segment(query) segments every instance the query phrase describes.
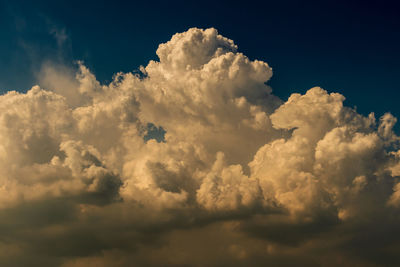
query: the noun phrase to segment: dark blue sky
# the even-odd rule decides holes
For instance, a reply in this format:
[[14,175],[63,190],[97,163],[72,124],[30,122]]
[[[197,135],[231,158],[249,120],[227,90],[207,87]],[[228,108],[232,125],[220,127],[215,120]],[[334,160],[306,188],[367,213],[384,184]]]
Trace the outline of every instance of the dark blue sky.
[[274,76],[270,82],[275,94],[285,99],[293,92],[303,92],[314,86],[320,86],[330,91],[340,92],[346,96],[346,104],[357,108],[363,115],[373,111],[379,116],[388,111],[400,118],[400,106],[398,102],[400,94],[400,24],[399,7],[393,2],[317,1],[245,1],[241,2],[225,1],[162,2],[138,1],[69,1],[0,1],[0,91],[14,90],[25,91],[35,84],[35,75],[44,61],[48,60],[72,66],[75,60],[83,60],[101,82],[110,81],[113,74],[119,71],[132,71],[156,57],[155,52],[159,43],[168,41],[174,33],[184,31],[191,27],[215,27],[223,35],[235,41],[240,51],[252,59],[265,60],[274,70]]

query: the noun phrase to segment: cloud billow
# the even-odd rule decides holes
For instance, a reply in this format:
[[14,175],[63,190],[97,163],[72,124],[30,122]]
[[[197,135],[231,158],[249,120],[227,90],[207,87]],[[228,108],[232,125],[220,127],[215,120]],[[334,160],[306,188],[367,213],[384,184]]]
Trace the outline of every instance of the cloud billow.
[[213,28],[204,30],[193,28],[183,33],[175,34],[169,42],[160,45],[157,52],[160,61],[151,61],[137,73],[117,73],[110,84],[101,84],[81,61],[77,73],[60,66],[45,64],[41,69],[39,83],[26,93],[10,92],[0,96],[0,233],[0,266],[133,266],[180,266],[290,266],[294,264],[306,266],[334,266],[338,265],[387,266],[400,264],[395,254],[400,244],[395,237],[398,233],[400,197],[400,153],[397,149],[399,138],[392,130],[396,120],[389,112],[376,121],[373,113],[366,117],[343,105],[344,96],[315,87],[303,94],[292,94],[286,102],[273,95],[271,88],[265,84],[272,77],[272,69],[267,63],[249,59],[239,51],[233,41],[222,36]]

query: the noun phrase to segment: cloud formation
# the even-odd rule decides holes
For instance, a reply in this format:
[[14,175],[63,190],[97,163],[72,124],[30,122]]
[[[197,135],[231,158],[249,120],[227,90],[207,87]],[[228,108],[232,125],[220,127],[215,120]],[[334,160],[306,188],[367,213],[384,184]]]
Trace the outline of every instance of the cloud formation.
[[[234,42],[222,36],[213,28],[204,30],[193,28],[186,32],[175,34],[169,42],[160,45],[157,52],[160,61],[151,61],[137,73],[117,73],[110,84],[100,84],[93,73],[81,62],[76,73],[63,67],[45,64],[40,73],[40,86],[35,86],[26,93],[8,92],[0,97],[0,265],[9,266],[181,266],[290,266],[294,264],[308,266],[381,266],[400,265],[396,255],[400,245],[397,239],[400,201],[400,162],[399,137],[392,131],[397,119],[387,112],[377,121],[373,113],[366,117],[343,105],[344,96],[315,87],[303,94],[292,94],[286,102],[273,95],[271,88],[265,84],[272,77],[272,69],[265,62],[249,59],[239,51]],[[154,129],[161,129],[165,137],[156,139]]]

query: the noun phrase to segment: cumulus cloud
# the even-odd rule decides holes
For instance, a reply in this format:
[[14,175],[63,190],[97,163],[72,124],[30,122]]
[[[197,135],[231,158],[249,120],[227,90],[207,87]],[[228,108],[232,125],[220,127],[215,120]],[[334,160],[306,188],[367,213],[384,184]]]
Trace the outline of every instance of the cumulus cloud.
[[26,93],[10,92],[0,96],[0,228],[3,237],[0,241],[0,264],[7,266],[131,266],[133,262],[140,266],[181,265],[204,266],[327,265],[364,266],[399,265],[395,255],[400,243],[394,237],[398,232],[400,197],[400,162],[399,139],[393,130],[397,118],[387,112],[377,121],[373,113],[366,117],[343,105],[344,96],[315,87],[303,94],[292,94],[286,102],[273,95],[271,88],[265,84],[272,77],[272,70],[266,62],[248,59],[231,40],[222,36],[213,28],[204,30],[193,28],[185,32],[176,34],[167,43],[161,44],[156,52],[159,58],[140,68],[140,73],[117,73],[110,84],[101,84],[83,62],[78,62],[78,69],[74,70],[48,63],[43,65],[39,76],[39,84]]

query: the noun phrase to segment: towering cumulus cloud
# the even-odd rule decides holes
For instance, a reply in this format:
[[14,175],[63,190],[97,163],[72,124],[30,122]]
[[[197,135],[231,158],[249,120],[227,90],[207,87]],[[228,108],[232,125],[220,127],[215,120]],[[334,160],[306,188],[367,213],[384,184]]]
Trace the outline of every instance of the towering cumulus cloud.
[[218,34],[216,30],[191,28],[187,32],[175,34],[169,42],[160,45],[157,52],[160,61],[151,61],[137,73],[117,73],[110,84],[101,84],[82,62],[76,72],[58,66],[44,65],[40,73],[40,86],[35,86],[26,93],[8,92],[0,97],[0,266],[9,266],[322,266],[398,266],[400,209],[400,161],[399,138],[392,129],[397,120],[389,112],[376,121],[373,113],[366,117],[343,105],[344,96],[315,87],[303,94],[294,94],[285,102],[274,96],[266,83],[272,75],[272,70],[266,62],[249,60],[232,41]]

